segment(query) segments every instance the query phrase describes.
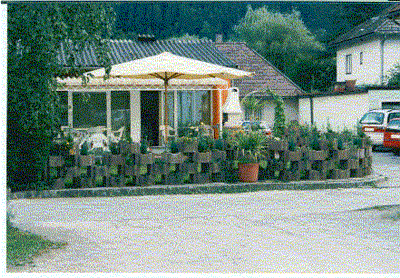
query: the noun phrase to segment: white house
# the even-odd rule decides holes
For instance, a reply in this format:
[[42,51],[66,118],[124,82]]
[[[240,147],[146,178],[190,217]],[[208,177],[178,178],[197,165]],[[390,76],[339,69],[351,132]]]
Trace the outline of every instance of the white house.
[[330,45],[336,50],[337,72],[337,83],[331,91],[309,97],[301,97],[299,104],[299,117],[301,123],[314,123],[321,128],[326,127],[328,121],[333,129],[353,128],[364,113],[371,109],[386,108],[400,108],[400,88],[387,86],[388,77],[390,72],[400,61],[400,22],[394,12],[400,11],[400,4],[396,4],[387,9],[377,16],[357,26],[348,32],[337,37]]

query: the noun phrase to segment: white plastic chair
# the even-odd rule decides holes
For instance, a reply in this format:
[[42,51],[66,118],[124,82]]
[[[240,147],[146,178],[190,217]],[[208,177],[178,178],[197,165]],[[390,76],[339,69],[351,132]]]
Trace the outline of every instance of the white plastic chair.
[[122,127],[116,131],[111,132],[110,137],[111,142],[119,142],[122,138],[123,135],[125,131],[125,127],[124,126]]
[[170,141],[170,139],[175,138],[177,137],[177,133],[175,129],[168,125],[167,126],[163,125],[162,124],[159,128],[161,137],[161,140],[163,143],[164,146],[166,142],[164,142],[165,134],[167,134],[167,139],[169,143]]

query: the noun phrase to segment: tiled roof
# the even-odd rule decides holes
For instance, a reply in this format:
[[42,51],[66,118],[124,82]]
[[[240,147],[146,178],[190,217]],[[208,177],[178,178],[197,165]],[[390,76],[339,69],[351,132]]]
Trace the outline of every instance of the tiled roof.
[[[191,41],[183,40],[143,41],[121,40],[111,40],[108,44],[110,50],[109,54],[112,65],[123,63],[129,61],[159,54],[166,51],[170,52],[174,54],[207,62],[230,67],[237,67],[234,63],[218,51],[211,40],[195,40]],[[75,62],[76,66],[81,66],[87,68],[96,68],[101,67],[101,64],[97,58],[93,47],[87,46],[76,55]],[[68,66],[66,52],[67,44],[63,44],[58,58],[61,65]]]
[[396,14],[400,13],[400,4],[396,4],[398,5],[395,5],[389,8],[389,9],[388,13],[391,14],[396,13]]
[[400,10],[400,4],[388,8],[378,16],[374,17],[359,25],[354,28],[348,32],[341,35],[331,42],[331,46],[336,46],[339,44],[374,35],[389,34],[400,34],[400,25],[396,24],[393,19],[388,18],[388,13]]
[[307,94],[303,90],[265,59],[255,51],[248,47],[246,43],[242,42],[216,42],[215,44],[218,49],[230,59],[238,65],[239,69],[247,71],[253,72],[252,76],[236,80],[233,81],[233,85],[239,88],[241,97],[255,91],[260,93],[254,93],[254,95],[258,96],[262,95],[262,91],[268,88],[276,94],[286,97],[290,97]]

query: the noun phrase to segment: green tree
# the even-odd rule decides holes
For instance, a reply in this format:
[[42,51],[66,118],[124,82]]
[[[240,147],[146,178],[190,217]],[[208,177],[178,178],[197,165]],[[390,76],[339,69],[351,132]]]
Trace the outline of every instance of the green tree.
[[104,66],[110,67],[106,54],[107,50],[106,38],[110,37],[114,18],[113,10],[104,4],[40,3],[10,3],[8,7],[8,99],[7,122],[7,182],[12,190],[27,189],[34,189],[42,177],[44,167],[52,140],[59,130],[60,126],[60,109],[59,100],[56,90],[57,86],[55,77],[62,72],[60,63],[57,56],[62,42],[69,46],[67,50],[68,63],[71,69],[70,73],[80,71],[74,62],[76,52],[87,44],[93,44],[96,50],[96,54]]
[[291,78],[305,90],[310,90],[312,85],[317,85],[312,80],[319,80],[319,74],[331,77],[335,71],[333,58],[324,57],[324,59],[315,59],[325,54],[325,48],[306,27],[300,16],[300,13],[296,11],[288,14],[284,14],[277,12],[271,12],[265,7],[254,10],[249,6],[245,16],[239,22],[235,27],[236,36],[240,39],[248,43],[249,45]]
[[400,64],[397,64],[390,72],[388,80],[388,85],[391,86],[400,86]]

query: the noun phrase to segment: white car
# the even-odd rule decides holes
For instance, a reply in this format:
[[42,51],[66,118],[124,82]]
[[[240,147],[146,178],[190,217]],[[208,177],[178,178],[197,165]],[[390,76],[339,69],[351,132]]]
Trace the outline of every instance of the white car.
[[360,122],[362,129],[365,133],[372,141],[373,146],[383,146],[384,132],[390,120],[396,118],[400,118],[400,110],[388,109],[375,109],[368,112],[361,118]]

